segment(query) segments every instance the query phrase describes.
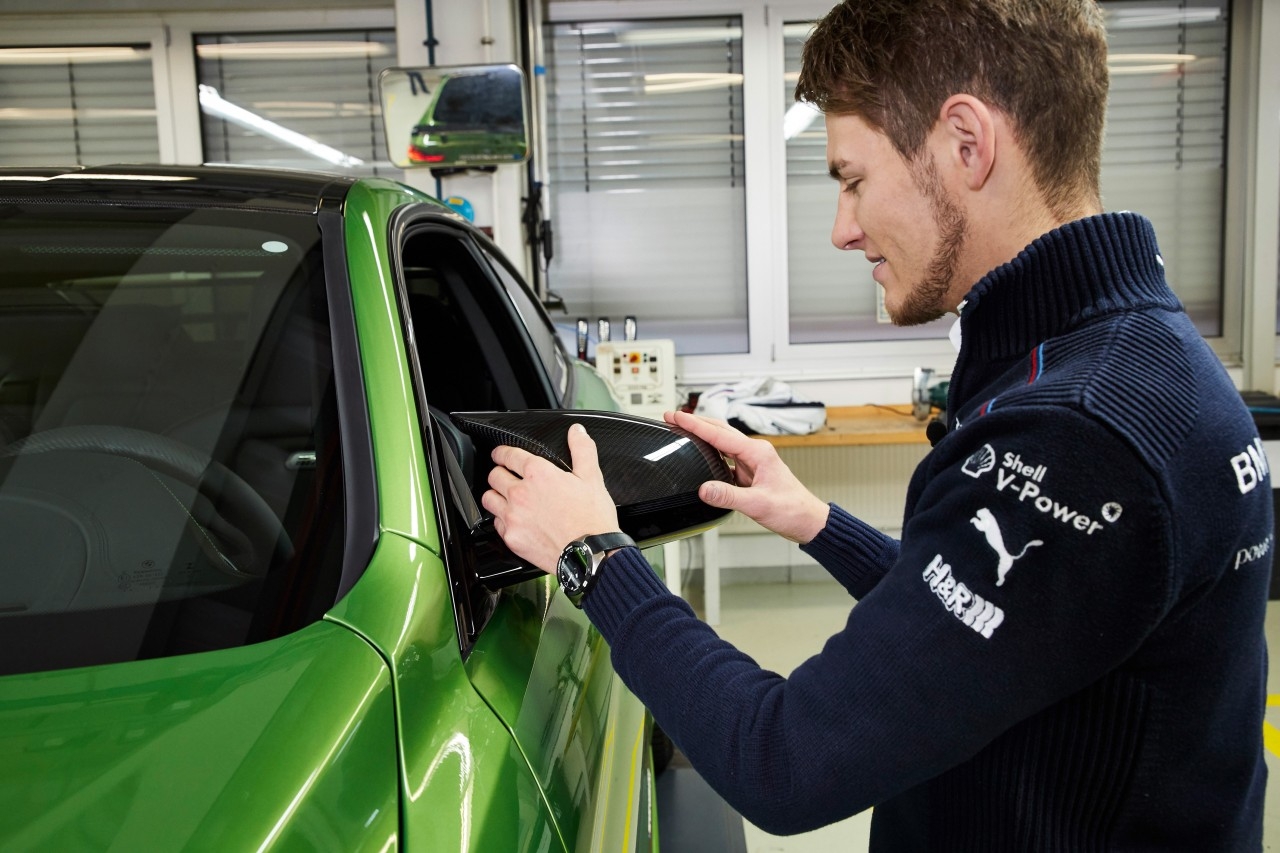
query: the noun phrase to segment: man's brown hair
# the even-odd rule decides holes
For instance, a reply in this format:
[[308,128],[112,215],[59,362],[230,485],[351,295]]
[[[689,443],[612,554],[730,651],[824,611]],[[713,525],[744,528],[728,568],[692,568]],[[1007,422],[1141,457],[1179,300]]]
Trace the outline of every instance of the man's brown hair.
[[855,114],[884,134],[907,160],[916,161],[946,99],[959,92],[973,95],[1006,115],[1030,163],[1034,179],[1051,211],[1065,218],[1081,202],[1098,203],[1101,148],[1108,87],[1107,47],[1102,13],[1093,0],[845,0],[826,15],[805,44],[795,99],[810,102],[827,114]]

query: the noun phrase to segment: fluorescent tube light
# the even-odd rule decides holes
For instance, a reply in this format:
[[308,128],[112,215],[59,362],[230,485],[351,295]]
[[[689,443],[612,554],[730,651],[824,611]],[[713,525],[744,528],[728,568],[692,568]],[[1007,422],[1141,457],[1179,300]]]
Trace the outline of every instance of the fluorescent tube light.
[[302,134],[284,127],[223,98],[214,87],[199,83],[198,89],[201,108],[207,113],[296,148],[334,165],[349,167],[362,165],[363,161]]

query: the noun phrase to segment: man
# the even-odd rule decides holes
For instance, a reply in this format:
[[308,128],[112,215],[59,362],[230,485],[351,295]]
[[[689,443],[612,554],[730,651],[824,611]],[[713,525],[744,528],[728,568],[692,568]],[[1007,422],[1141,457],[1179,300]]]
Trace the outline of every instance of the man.
[[[1105,36],[1100,11],[1085,0],[849,0],[828,13],[807,43],[797,94],[825,111],[831,173],[840,186],[833,243],[866,254],[894,321],[910,325],[957,312],[962,340],[950,387],[947,433],[914,472],[899,542],[808,493],[766,443],[682,413],[667,420],[709,441],[734,462],[737,485],[707,483],[699,494],[709,504],[736,509],[802,546],[859,600],[844,628],[785,680],[720,640],[660,583],[636,550],[611,541],[582,602],[611,647],[615,668],[704,777],[745,817],[772,833],[805,831],[873,806],[872,847],[878,850],[1258,850],[1266,772],[1260,742],[1267,665],[1263,626],[1273,535],[1268,464],[1239,395],[1165,283],[1154,235],[1146,219],[1131,213],[1102,213],[1098,175],[1107,83]],[[513,448],[497,448],[485,504],[512,550],[550,572],[569,541],[618,529],[586,431],[570,431],[573,474]]]

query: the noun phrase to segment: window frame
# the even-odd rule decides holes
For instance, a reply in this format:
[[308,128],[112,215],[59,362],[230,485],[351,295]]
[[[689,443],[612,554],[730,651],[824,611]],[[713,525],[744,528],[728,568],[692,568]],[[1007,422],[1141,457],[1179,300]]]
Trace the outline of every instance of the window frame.
[[[714,382],[724,375],[749,375],[770,369],[772,332],[770,319],[777,306],[770,288],[750,286],[752,281],[779,280],[769,275],[771,226],[766,209],[774,195],[768,170],[769,111],[766,107],[769,74],[752,73],[765,65],[766,6],[742,0],[704,0],[693,9],[678,0],[634,0],[628,2],[573,1],[550,4],[543,20],[547,25],[582,20],[635,20],[727,16],[742,18],[743,113],[746,240],[747,331],[748,351],[736,353],[682,356],[684,384]],[[644,317],[638,318],[643,329]]]
[[158,16],[121,14],[110,16],[76,16],[74,27],[68,27],[65,22],[49,18],[4,17],[3,35],[0,39],[0,47],[64,46],[69,47],[120,44],[146,44],[150,47],[159,154],[162,163],[191,162],[176,160],[179,147],[173,116],[174,104],[179,100],[172,75],[171,57],[165,24]]
[[[201,125],[201,148],[205,162],[232,163],[271,168],[329,170],[356,177],[401,177],[404,172],[391,161],[380,114],[372,114],[366,124],[363,118],[332,115],[319,120],[324,123],[342,121],[345,131],[323,140],[319,135],[313,140],[333,149],[337,153],[351,158],[355,153],[368,158],[351,163],[336,163],[308,152],[299,154],[277,140],[242,139],[232,119],[201,109],[196,116]],[[254,94],[237,88],[243,80],[257,80],[238,66],[234,59],[201,58],[201,48],[235,47],[234,39],[247,37],[246,45],[284,40],[297,47],[315,40],[326,41],[333,37],[359,37],[382,39],[394,50],[397,42],[394,26],[366,26],[347,29],[324,27],[314,29],[282,28],[246,30],[221,26],[214,29],[201,28],[190,33],[191,50],[198,85],[210,87],[233,104],[241,105]],[[400,65],[393,57],[365,56],[368,105],[379,103],[378,77],[380,69]],[[284,62],[278,70],[289,75],[286,79],[298,80],[297,69],[305,63],[309,76],[323,60],[306,60],[300,58]],[[285,129],[307,136],[308,117],[283,120]],[[359,85],[348,69],[353,58],[346,59],[347,72],[335,75],[334,84]],[[224,136],[221,145],[214,141],[205,148],[210,137]],[[261,144],[256,160],[245,156]],[[295,84],[283,83],[286,92]],[[362,145],[366,139],[372,143],[367,149]],[[332,95],[316,89],[316,95]]]
[[156,102],[160,160],[167,164],[199,165],[203,160],[199,101],[196,97],[198,79],[194,37],[199,33],[235,34],[239,33],[397,28],[394,8],[367,9],[319,9],[299,14],[298,10],[262,11],[237,11],[234,15],[213,12],[125,13],[110,15],[0,16],[4,24],[0,47],[63,45],[76,46],[117,43],[150,45]]
[[183,13],[161,16],[167,36],[167,63],[174,92],[191,93],[189,97],[175,97],[171,106],[176,140],[175,163],[198,164],[204,161],[201,133],[201,115],[199,101],[194,95],[198,90],[198,63],[195,51],[195,35],[283,32],[315,32],[328,30],[375,29],[395,29],[394,8],[362,10],[317,10],[303,14],[282,11],[238,12],[233,16],[211,13]]
[[[454,497],[450,487],[453,476],[443,454],[451,452],[442,430],[433,419],[429,377],[432,365],[424,364],[415,342],[417,337],[409,297],[409,285],[405,270],[406,245],[420,236],[456,240],[459,250],[483,278],[491,292],[477,295],[475,304],[463,308],[463,313],[483,313],[482,322],[498,334],[479,339],[494,374],[505,372],[510,381],[531,369],[539,374],[538,388],[520,386],[518,408],[563,408],[563,404],[523,318],[494,266],[502,255],[475,227],[460,222],[432,205],[413,203],[397,209],[390,222],[390,259],[413,388],[424,455],[428,464],[434,508],[444,547],[441,557],[448,574],[454,616],[461,653],[465,660],[497,609],[500,594],[484,588],[473,576],[474,565],[486,555],[466,528],[468,512]],[[504,310],[490,312],[483,305],[497,302]],[[511,353],[521,357],[527,366],[515,364]],[[503,344],[497,341],[510,332]],[[478,288],[469,287],[473,296]]]
[[1275,121],[1260,118],[1280,114],[1280,87],[1259,85],[1260,81],[1280,79],[1280,8],[1263,0],[1235,0],[1238,7],[1231,33],[1231,49],[1239,52],[1239,62],[1233,62],[1228,84],[1232,101],[1239,97],[1240,108],[1229,114],[1228,157],[1240,163],[1239,183],[1228,182],[1227,209],[1245,212],[1236,230],[1226,233],[1227,279],[1243,282],[1239,293],[1232,294],[1243,306],[1243,388],[1271,390],[1280,385],[1280,335],[1277,328],[1277,291],[1280,287],[1280,144],[1280,128]]

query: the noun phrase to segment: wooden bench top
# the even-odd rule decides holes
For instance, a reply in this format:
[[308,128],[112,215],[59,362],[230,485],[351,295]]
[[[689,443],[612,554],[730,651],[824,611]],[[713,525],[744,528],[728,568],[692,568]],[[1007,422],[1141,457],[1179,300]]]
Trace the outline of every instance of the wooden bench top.
[[900,444],[928,444],[925,429],[926,423],[914,419],[911,404],[886,406],[870,405],[843,407],[827,407],[827,424],[815,433],[804,435],[769,435],[759,436],[777,447],[819,447]]

